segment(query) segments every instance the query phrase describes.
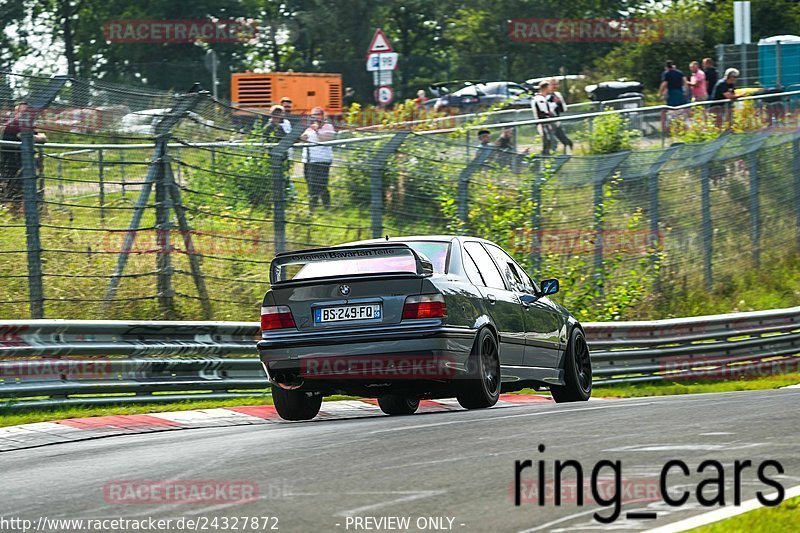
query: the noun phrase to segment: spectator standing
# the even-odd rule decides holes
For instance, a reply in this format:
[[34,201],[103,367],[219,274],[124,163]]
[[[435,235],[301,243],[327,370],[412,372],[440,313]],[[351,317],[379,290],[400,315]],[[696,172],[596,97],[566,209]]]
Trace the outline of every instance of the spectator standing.
[[659,91],[660,97],[666,95],[666,102],[668,106],[679,106],[686,103],[685,99],[684,92],[688,84],[683,72],[676,68],[673,61],[668,60],[665,66],[665,70],[662,74],[662,82]]
[[[558,90],[559,82],[557,78],[550,79],[550,93],[548,96],[548,100],[550,107],[550,114],[555,117],[559,116],[566,111],[566,101]],[[562,127],[560,122],[556,122],[552,124],[551,128],[555,138],[563,144],[566,152],[567,147],[572,151],[573,143],[566,134]],[[557,143],[554,139],[553,149],[557,149]]]
[[[312,211],[320,201],[324,208],[330,208],[330,194],[328,189],[330,168],[333,157],[332,147],[328,145],[314,145],[303,148],[304,173],[309,192],[309,207]],[[301,136],[301,140],[314,144],[330,140],[334,137],[335,131],[332,125],[325,120],[324,111],[321,107],[314,107],[311,112],[311,123]]]
[[420,108],[424,107],[425,103],[427,102],[427,98],[424,90],[422,89],[421,89],[417,91],[417,98],[414,100],[417,107]]
[[738,70],[734,68],[727,68],[724,74],[724,78],[720,79],[715,85],[711,98],[712,101],[725,101],[721,103],[712,105],[710,109],[714,112],[717,117],[717,124],[721,125],[723,120],[728,121],[731,107],[731,102],[737,98],[735,91],[735,83],[740,74]]
[[689,66],[691,74],[690,80],[688,82],[691,89],[692,99],[695,102],[707,100],[708,94],[705,74],[697,61],[692,61]]
[[713,91],[715,87],[718,80],[718,72],[714,65],[714,61],[708,57],[703,59],[702,63],[704,72],[706,79],[706,90],[710,99],[713,95]]
[[[550,118],[553,116],[551,110],[550,104],[548,99],[551,91],[549,82],[544,81],[540,83],[537,94],[532,99],[531,103],[534,119],[539,120]],[[554,136],[552,123],[543,123],[537,125],[537,129],[542,136],[543,144],[542,155],[550,155],[554,150],[557,142]]]
[[[23,187],[21,171],[22,167],[22,153],[20,145],[10,145],[2,144],[0,148],[0,201],[8,204],[9,211],[15,215],[21,215],[23,211]],[[33,112],[27,102],[18,102],[13,115],[3,126],[2,135],[2,141],[20,141],[20,134],[24,131],[30,131],[33,123]],[[33,132],[33,140],[37,143],[42,143],[46,141],[46,135]]]
[[491,132],[487,129],[482,129],[478,131],[479,148],[491,146]]
[[267,142],[272,143],[277,143],[286,136],[288,132],[286,130],[283,126],[284,118],[284,108],[279,105],[275,105],[270,108],[270,117],[269,122],[265,130],[265,137]]

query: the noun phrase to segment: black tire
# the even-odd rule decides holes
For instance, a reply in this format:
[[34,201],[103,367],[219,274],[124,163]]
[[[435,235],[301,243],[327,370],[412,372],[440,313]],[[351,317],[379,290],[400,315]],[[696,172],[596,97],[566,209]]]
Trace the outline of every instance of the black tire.
[[565,353],[564,369],[565,385],[561,386],[550,386],[552,396],[557,403],[582,401],[586,401],[591,397],[592,383],[592,373],[590,353],[583,333],[578,327],[574,327]]
[[488,408],[496,404],[500,395],[501,381],[499,353],[497,341],[491,331],[484,328],[479,333],[469,363],[469,376],[460,385],[457,397],[459,404],[466,409]]
[[388,415],[410,415],[415,413],[419,406],[420,400],[417,398],[395,394],[389,394],[378,398],[378,405],[383,412]]
[[313,419],[320,411],[322,400],[322,394],[308,394],[310,393],[294,390],[287,390],[274,385],[272,388],[272,396],[274,405],[279,416],[283,419],[292,421],[307,420]]

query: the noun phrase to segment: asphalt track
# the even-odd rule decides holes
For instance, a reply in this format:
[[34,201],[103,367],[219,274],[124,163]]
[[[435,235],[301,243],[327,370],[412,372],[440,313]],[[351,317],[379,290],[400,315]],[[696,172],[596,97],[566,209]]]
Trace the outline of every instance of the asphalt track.
[[[600,459],[621,460],[622,485],[640,489],[656,486],[663,465],[670,459],[682,459],[693,471],[704,459],[720,460],[725,470],[725,495],[728,505],[733,497],[733,461],[749,459],[756,465],[768,459],[779,461],[785,474],[769,470],[767,475],[787,488],[800,485],[800,388],[778,390],[605,401],[557,405],[545,402],[493,410],[444,412],[403,417],[381,417],[204,429],[122,436],[0,453],[1,516],[28,518],[144,518],[277,516],[279,531],[385,531],[375,521],[356,523],[354,517],[409,517],[411,530],[449,530],[469,532],[627,530],[647,530],[718,508],[700,506],[694,493],[683,507],[670,507],[660,500],[625,503],[618,521],[605,526],[592,517],[595,511],[608,516],[612,507],[544,504],[527,501],[515,507],[512,494],[515,460],[545,460],[545,478],[552,479],[554,460],[579,459],[587,473]],[[110,503],[107,486],[124,480],[164,480],[247,481],[258,486],[259,498],[248,503],[234,503],[223,498],[201,504],[173,503]],[[750,469],[741,473],[742,501],[755,497],[757,491],[774,492]],[[699,480],[715,477],[707,472],[686,478],[676,470],[669,478],[670,492],[695,487]],[[656,511],[655,519],[626,519],[626,512]],[[527,469],[522,479],[536,480],[535,470]],[[441,522],[416,522],[428,517],[442,517]]]

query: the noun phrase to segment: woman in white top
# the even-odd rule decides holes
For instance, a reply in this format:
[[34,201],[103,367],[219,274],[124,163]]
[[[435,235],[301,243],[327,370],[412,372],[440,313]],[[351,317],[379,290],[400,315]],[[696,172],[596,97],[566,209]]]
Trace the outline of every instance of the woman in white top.
[[[309,189],[309,207],[312,211],[320,201],[324,208],[330,208],[330,193],[328,187],[330,168],[333,157],[332,147],[328,145],[312,145],[303,149],[304,175]],[[311,123],[301,136],[300,140],[311,143],[318,143],[330,140],[334,137],[335,133],[333,126],[324,120],[324,110],[320,107],[314,107],[311,112]]]

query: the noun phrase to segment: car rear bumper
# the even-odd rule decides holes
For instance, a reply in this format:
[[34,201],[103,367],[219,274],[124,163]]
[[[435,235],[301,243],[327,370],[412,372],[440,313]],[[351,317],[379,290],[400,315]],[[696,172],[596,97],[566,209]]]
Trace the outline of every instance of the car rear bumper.
[[378,331],[364,332],[296,332],[258,341],[257,346],[260,357],[268,376],[273,383],[287,381],[288,374],[298,381],[309,382],[347,381],[351,382],[418,381],[446,381],[463,377],[477,330],[440,326],[389,328]]

